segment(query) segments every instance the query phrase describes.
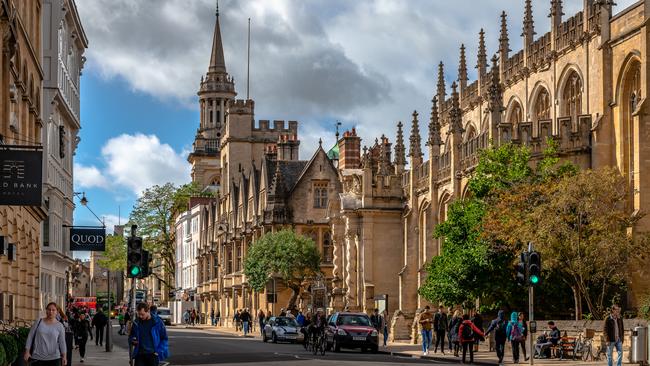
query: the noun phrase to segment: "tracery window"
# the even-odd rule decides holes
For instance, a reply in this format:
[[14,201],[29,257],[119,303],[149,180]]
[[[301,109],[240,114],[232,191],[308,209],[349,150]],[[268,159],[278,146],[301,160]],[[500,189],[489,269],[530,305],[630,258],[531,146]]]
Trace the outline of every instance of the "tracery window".
[[512,124],[513,126],[518,124],[523,121],[523,110],[518,102],[514,102],[510,113],[508,122]]
[[313,190],[314,200],[314,208],[327,208],[328,200],[328,182],[314,182]]
[[550,110],[551,106],[550,97],[547,89],[543,88],[538,94],[535,103],[535,115],[537,120],[545,120],[550,119]]
[[576,72],[572,72],[572,73],[568,79],[563,91],[564,116],[576,116],[582,113],[582,82],[580,78]]
[[333,259],[333,246],[331,236],[331,232],[327,231],[323,234],[323,263],[332,263]]

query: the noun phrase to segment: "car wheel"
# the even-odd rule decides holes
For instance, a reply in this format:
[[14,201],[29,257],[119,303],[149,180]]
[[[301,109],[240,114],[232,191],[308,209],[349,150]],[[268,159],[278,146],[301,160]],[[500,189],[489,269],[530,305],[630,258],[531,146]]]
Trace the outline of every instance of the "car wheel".
[[275,333],[273,333],[272,336],[272,341],[273,343],[277,343],[278,339],[277,341],[277,337]]
[[340,352],[341,346],[340,348],[340,344],[337,341],[335,337],[333,341],[333,346],[334,352]]

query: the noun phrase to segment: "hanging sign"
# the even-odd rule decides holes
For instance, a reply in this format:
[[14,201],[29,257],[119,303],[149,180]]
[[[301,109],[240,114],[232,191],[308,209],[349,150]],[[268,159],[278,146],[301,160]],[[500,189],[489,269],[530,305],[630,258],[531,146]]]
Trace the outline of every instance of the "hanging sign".
[[42,172],[43,170],[42,151],[28,150],[23,147],[17,146],[0,146],[0,205],[31,206],[41,206],[42,202]]
[[94,228],[76,227],[72,227],[70,231],[70,251],[105,251],[105,228]]

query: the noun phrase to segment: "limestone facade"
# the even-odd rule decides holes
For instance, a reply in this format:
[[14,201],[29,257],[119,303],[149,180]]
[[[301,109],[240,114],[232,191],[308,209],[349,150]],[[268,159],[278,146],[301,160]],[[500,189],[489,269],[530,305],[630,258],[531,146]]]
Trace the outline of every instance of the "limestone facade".
[[[42,60],[41,15],[43,4],[41,0],[26,1],[0,0],[0,31],[2,35],[2,50],[0,57],[0,145],[42,145],[43,127],[43,119],[41,113],[41,95],[43,76]],[[0,206],[0,239],[3,243],[4,252],[0,252],[0,319],[5,320],[23,319],[31,321],[37,318],[40,311],[39,294],[39,283],[41,236],[41,225],[45,217],[44,205],[38,206]]]

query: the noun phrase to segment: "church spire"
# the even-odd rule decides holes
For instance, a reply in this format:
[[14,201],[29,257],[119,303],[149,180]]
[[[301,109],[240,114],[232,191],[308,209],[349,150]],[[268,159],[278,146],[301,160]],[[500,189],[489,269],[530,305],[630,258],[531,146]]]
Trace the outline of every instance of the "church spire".
[[415,110],[412,115],[413,116],[411,132],[410,139],[410,147],[409,156],[413,158],[418,159],[422,157],[421,143],[421,139],[419,129],[418,114]]
[[215,12],[216,17],[215,26],[213,40],[212,50],[209,68],[209,72],[219,72],[226,73],[226,68],[221,34],[220,30],[219,13],[218,1],[217,0],[216,13]]
[[455,82],[452,85],[452,97],[451,95],[452,102],[452,106],[450,112],[450,133],[455,134],[453,133],[458,133],[462,134],[464,131],[462,124],[462,112],[460,108],[459,93],[458,95],[457,86]]
[[477,66],[479,77],[480,77],[486,74],[487,66],[487,55],[485,39],[485,33],[483,27],[479,33],[479,38],[478,59]]
[[524,45],[526,46],[532,43],[534,35],[536,34],[534,30],[534,23],[532,9],[532,0],[526,0],[525,5],[525,11],[523,23],[523,31],[522,35],[524,38]]
[[460,51],[459,64],[458,75],[458,79],[461,92],[462,93],[466,87],[468,78],[467,66],[465,48],[464,44],[461,44]]
[[442,61],[439,63],[438,70],[438,74],[437,91],[438,99],[442,102],[446,101],[445,100],[446,92],[444,73],[444,65]]
[[508,57],[509,50],[509,41],[507,23],[507,15],[504,10],[501,15],[501,25],[499,43],[499,53],[501,58],[501,62],[505,62]]
[[406,164],[405,148],[404,143],[403,129],[403,125],[400,120],[397,125],[397,130],[395,150],[395,165],[398,173],[402,172]]
[[562,15],[564,15],[562,8],[562,0],[551,0],[551,6],[549,18],[550,16],[552,20],[552,27],[556,27],[560,25],[562,21]]
[[440,131],[440,127],[438,111],[438,101],[435,95],[432,100],[431,116],[430,120],[429,129],[429,135],[427,145],[432,146],[440,146],[442,143]]

